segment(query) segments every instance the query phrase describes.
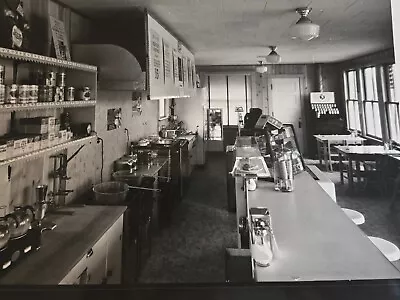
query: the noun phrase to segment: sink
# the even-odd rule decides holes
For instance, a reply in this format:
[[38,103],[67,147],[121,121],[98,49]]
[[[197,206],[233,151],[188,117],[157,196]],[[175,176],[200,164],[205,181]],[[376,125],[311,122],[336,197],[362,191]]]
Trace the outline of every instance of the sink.
[[163,145],[170,145],[174,143],[174,140],[172,139],[162,139],[158,141],[157,140],[156,144]]

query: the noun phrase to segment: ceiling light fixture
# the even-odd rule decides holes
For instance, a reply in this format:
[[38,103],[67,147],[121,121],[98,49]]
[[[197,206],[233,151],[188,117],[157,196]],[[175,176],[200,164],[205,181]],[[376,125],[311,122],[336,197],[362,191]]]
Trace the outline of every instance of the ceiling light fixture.
[[276,51],[277,47],[275,46],[269,46],[269,47],[271,50],[270,54],[267,57],[266,55],[266,60],[267,62],[272,64],[276,64],[280,63],[281,59],[281,57]]
[[261,61],[259,61],[259,65],[257,65],[256,70],[256,72],[262,74],[267,72],[268,70],[267,65],[263,64],[263,62]]
[[308,18],[308,14],[310,13],[312,9],[307,7],[302,7],[304,8],[297,8],[296,11],[301,16],[297,23],[291,26],[290,31],[291,29],[291,34],[292,38],[297,39],[299,39],[305,41],[309,41],[318,37],[319,37],[320,30],[320,26],[316,24],[312,23],[312,21]]

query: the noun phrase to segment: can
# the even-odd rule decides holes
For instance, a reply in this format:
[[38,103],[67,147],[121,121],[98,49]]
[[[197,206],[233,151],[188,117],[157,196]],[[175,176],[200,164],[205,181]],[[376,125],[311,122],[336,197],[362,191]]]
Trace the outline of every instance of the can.
[[3,85],[5,84],[5,66],[1,65],[0,66],[0,84]]
[[73,87],[68,87],[65,91],[65,101],[74,101],[75,99],[75,88]]
[[18,86],[17,84],[13,84],[11,85],[7,85],[6,88],[6,93],[5,102],[8,104],[13,104],[17,103],[18,99]]
[[83,101],[89,101],[91,98],[91,94],[90,87],[82,87],[78,92],[78,100]]
[[38,101],[41,102],[52,102],[53,100],[53,88],[49,86],[45,85],[43,85],[39,87]]
[[30,86],[28,85],[20,85],[18,89],[18,95],[19,103],[28,103],[30,99]]
[[57,74],[57,86],[61,87],[65,87],[66,83],[66,74],[65,72],[61,72]]
[[30,94],[29,101],[30,103],[34,103],[38,102],[38,87],[39,89],[38,85],[31,85],[30,88]]
[[4,104],[5,102],[5,91],[6,89],[4,84],[0,84],[0,105]]
[[55,86],[54,100],[55,102],[59,102],[64,101],[64,89],[65,91],[64,87],[61,87],[57,86],[56,88]]
[[56,72],[50,71],[48,73],[47,71],[45,85],[53,87],[56,86]]

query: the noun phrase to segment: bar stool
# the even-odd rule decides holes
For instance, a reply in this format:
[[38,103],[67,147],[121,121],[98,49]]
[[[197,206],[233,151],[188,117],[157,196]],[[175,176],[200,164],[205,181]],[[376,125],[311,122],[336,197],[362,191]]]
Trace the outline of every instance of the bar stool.
[[371,241],[382,253],[388,260],[392,262],[400,259],[400,249],[394,244],[388,241],[381,238],[369,236],[368,237]]
[[365,223],[365,219],[364,215],[357,211],[349,209],[343,208],[342,207],[342,211],[357,225],[361,225]]

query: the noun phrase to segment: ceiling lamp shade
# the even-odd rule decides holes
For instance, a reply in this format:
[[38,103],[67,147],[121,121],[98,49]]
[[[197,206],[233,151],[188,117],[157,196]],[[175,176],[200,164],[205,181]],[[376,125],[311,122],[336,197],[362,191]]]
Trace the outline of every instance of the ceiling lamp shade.
[[272,64],[276,64],[280,63],[281,59],[281,57],[276,51],[277,46],[270,46],[271,51],[269,55],[265,57],[267,62]]
[[261,62],[263,61],[259,61],[259,65],[257,65],[256,70],[256,72],[262,74],[267,72],[268,70],[267,65],[265,65]]
[[299,8],[295,10],[301,16],[297,23],[291,26],[290,31],[292,38],[297,39],[299,39],[305,41],[309,41],[318,37],[319,37],[320,30],[320,26],[316,24],[312,23],[312,21],[308,18],[308,14],[311,12],[311,8]]

